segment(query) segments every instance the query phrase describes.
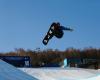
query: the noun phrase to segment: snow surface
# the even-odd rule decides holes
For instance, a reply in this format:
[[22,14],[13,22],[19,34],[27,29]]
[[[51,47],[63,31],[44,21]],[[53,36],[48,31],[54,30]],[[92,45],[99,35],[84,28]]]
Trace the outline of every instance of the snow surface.
[[27,74],[20,70],[5,62],[1,60],[0,61],[0,80],[39,80]]
[[18,68],[21,70],[34,77],[38,79],[39,80],[100,80],[100,70],[85,69],[77,68]]
[[0,61],[0,80],[100,80],[100,70],[82,69],[80,68],[18,68],[18,69],[11,65],[1,60]]

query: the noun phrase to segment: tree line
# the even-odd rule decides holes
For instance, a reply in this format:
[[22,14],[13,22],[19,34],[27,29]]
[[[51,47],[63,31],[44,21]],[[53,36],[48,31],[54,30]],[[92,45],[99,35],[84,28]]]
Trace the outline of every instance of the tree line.
[[35,67],[40,66],[44,64],[53,63],[57,63],[62,61],[66,58],[83,58],[86,59],[84,58],[89,59],[98,59],[99,61],[100,57],[100,49],[92,48],[86,48],[82,50],[78,49],[71,48],[64,50],[66,51],[54,50],[50,49],[44,50],[36,50],[38,51],[32,50],[25,50],[22,48],[18,49],[15,49],[15,51],[3,53],[0,53],[0,56],[29,56],[31,60],[30,59],[32,66],[37,66]]

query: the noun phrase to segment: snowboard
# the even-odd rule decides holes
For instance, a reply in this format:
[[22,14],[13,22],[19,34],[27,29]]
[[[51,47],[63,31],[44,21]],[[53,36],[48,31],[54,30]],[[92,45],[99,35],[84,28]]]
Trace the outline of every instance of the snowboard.
[[47,45],[49,41],[54,35],[54,30],[55,32],[54,26],[50,26],[50,27],[44,38],[42,42],[43,42],[44,45]]

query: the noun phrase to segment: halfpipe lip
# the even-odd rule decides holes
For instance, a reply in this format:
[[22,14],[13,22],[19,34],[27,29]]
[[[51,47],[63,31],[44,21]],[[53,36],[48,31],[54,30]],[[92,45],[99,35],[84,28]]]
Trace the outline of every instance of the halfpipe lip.
[[0,80],[39,80],[34,77],[32,77],[32,76],[27,74],[13,66],[7,63],[2,60],[0,60]]

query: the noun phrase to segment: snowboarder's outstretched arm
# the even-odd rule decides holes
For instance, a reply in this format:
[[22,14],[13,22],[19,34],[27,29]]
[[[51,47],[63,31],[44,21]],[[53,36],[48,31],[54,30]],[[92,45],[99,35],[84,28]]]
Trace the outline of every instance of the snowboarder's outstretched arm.
[[60,27],[61,30],[66,30],[73,31],[73,29],[67,27],[61,26]]

